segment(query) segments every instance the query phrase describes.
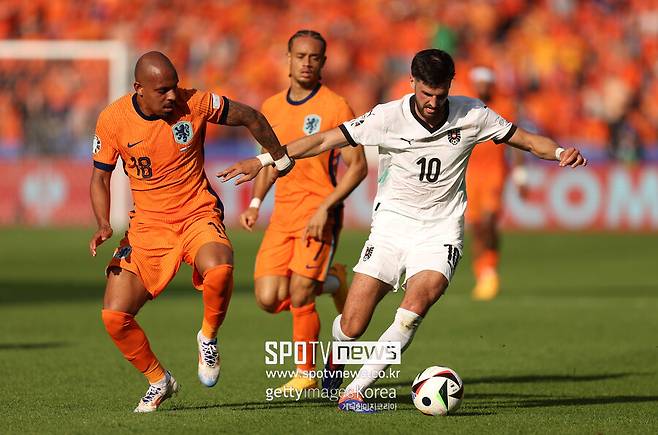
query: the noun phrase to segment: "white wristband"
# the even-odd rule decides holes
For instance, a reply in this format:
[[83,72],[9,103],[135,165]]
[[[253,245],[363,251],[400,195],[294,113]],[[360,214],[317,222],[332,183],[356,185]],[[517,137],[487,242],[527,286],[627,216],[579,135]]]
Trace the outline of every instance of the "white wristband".
[[555,151],[555,156],[558,161],[560,161],[560,157],[561,155],[565,150],[565,149],[561,147],[557,147]]
[[254,208],[259,209],[262,201],[260,198],[253,197],[249,205],[249,208]]
[[260,162],[263,167],[274,164],[274,161],[272,157],[269,153],[264,153],[257,156],[256,157]]
[[292,161],[288,155],[284,153],[284,156],[274,162],[274,164],[277,170],[282,171],[287,169],[292,165]]

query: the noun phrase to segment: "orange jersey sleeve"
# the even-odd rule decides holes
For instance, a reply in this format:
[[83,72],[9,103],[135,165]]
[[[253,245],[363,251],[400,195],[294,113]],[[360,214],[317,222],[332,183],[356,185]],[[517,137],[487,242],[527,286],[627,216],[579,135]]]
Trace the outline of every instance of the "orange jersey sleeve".
[[112,112],[106,108],[101,113],[98,118],[94,137],[92,141],[92,152],[94,164],[102,169],[109,170],[114,169],[118,159],[119,153],[115,135],[112,128],[113,117],[111,115]]
[[197,109],[199,113],[205,116],[207,121],[216,124],[224,124],[228,110],[228,99],[224,96],[219,95],[211,92],[198,92],[198,98],[196,99]]
[[189,89],[179,89],[174,111],[167,119],[143,114],[137,102],[136,94],[126,95],[110,105],[99,116],[94,143],[94,167],[106,170],[112,170],[117,161],[117,155],[122,157],[125,172],[129,178],[136,212],[157,220],[177,220],[201,211],[223,206],[211,187],[204,171],[203,149],[207,122],[221,123],[226,113],[228,104],[226,99],[215,94]]
[[[336,172],[340,150],[331,150],[311,158],[297,160],[295,167],[287,176],[277,180],[275,191],[275,205],[270,224],[270,228],[282,231],[294,232],[303,229],[318,207],[333,190],[337,182]],[[287,90],[275,95],[264,102],[262,111],[272,126],[280,142],[286,144],[304,136],[331,129],[354,117],[352,110],[344,99],[325,86],[320,85],[307,97],[299,102],[290,99]]]

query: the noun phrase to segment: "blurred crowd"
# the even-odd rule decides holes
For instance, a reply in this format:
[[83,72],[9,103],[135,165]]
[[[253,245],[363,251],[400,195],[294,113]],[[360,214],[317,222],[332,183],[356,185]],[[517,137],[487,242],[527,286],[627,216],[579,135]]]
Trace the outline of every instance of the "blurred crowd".
[[[346,98],[358,115],[378,103],[409,93],[409,62],[417,50],[433,46],[454,54],[458,71],[452,94],[472,94],[468,72],[474,66],[486,66],[494,70],[499,93],[513,100],[517,108],[515,121],[524,127],[556,137],[562,143],[578,143],[603,157],[633,162],[658,156],[658,0],[545,0],[541,1],[519,0],[363,0],[341,1],[311,0],[143,0],[135,3],[124,0],[73,1],[69,0],[3,0],[0,4],[0,39],[81,40],[121,40],[131,49],[131,63],[144,51],[156,49],[167,53],[177,65],[183,86],[211,89],[259,108],[264,99],[287,86],[286,42],[289,36],[301,28],[319,30],[328,41],[327,61],[322,80]],[[105,61],[35,61],[0,60],[0,157],[46,154],[88,155],[96,116],[108,101],[108,69]],[[211,128],[210,139],[219,143],[238,142],[244,137],[240,129]]]

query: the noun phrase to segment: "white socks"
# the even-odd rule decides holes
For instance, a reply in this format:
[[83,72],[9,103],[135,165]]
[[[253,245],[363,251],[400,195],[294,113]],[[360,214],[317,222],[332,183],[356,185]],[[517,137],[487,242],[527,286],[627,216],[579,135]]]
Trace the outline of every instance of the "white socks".
[[340,326],[340,322],[342,317],[342,314],[336,317],[332,325],[332,334],[334,341],[354,341],[355,339],[344,334]]
[[[408,347],[412,340],[415,332],[422,320],[422,317],[411,311],[402,308],[398,308],[393,322],[385,332],[381,336],[378,341],[381,342],[399,342],[403,352]],[[381,371],[386,369],[389,366],[385,364],[370,364],[366,363],[360,369],[357,376],[346,388],[346,393],[357,392],[363,394],[364,390],[374,383],[378,378]],[[344,335],[340,329],[340,316],[338,316],[334,322],[333,332],[335,341],[348,341],[337,339],[337,331],[349,340],[354,340]]]

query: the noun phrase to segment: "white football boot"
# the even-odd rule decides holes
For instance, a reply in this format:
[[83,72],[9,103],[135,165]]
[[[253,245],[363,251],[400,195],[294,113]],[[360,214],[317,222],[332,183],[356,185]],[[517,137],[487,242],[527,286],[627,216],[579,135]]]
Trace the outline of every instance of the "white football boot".
[[169,371],[166,371],[164,379],[156,384],[150,384],[150,385],[145,395],[134,410],[135,413],[148,413],[156,411],[162,402],[176,394],[180,388],[176,381]]
[[220,372],[220,359],[217,347],[217,337],[207,342],[200,330],[197,335],[198,349],[198,378],[202,384],[208,387],[213,387],[217,382]]

